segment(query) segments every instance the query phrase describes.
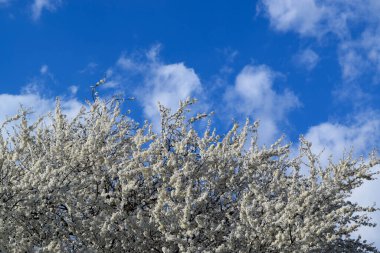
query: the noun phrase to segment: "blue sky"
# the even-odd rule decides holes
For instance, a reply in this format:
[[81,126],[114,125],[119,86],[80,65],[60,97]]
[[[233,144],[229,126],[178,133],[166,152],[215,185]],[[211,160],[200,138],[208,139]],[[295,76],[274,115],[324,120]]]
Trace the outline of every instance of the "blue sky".
[[[0,0],[0,120],[15,113],[21,103],[27,107],[33,107],[36,114],[42,114],[52,109],[55,96],[61,97],[67,114],[75,114],[85,100],[91,98],[90,86],[105,76],[107,81],[99,93],[106,97],[118,93],[137,98],[128,104],[137,120],[146,118],[158,125],[157,100],[174,109],[178,100],[191,96],[199,99],[199,103],[195,109],[199,111],[215,111],[214,124],[222,131],[228,130],[233,120],[242,121],[247,117],[260,120],[260,144],[269,144],[283,134],[296,145],[300,134],[312,141],[314,150],[319,153],[324,148],[323,158],[331,154],[339,158],[344,151],[354,147],[356,155],[365,154],[377,147],[380,139],[380,104],[378,100],[380,93],[380,17],[380,2],[376,0],[259,0],[223,1],[127,0],[123,1],[57,0]],[[353,197],[365,203],[380,202],[378,180],[362,187]],[[363,231],[366,237],[380,245],[380,241],[375,235],[380,232],[379,228]],[[380,223],[380,215],[374,218]]]

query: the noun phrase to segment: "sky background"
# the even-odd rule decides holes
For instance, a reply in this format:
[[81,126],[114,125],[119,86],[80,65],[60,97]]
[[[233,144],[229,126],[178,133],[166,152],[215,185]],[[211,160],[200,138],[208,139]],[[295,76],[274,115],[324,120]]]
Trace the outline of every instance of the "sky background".
[[[296,147],[301,134],[311,141],[315,152],[323,151],[323,159],[332,154],[337,159],[353,147],[355,156],[368,154],[373,148],[379,148],[380,134],[380,15],[380,0],[242,0],[238,1],[118,0],[97,1],[89,0],[0,0],[0,121],[16,113],[20,105],[33,108],[37,116],[54,108],[55,97],[60,96],[66,114],[74,115],[91,95],[90,86],[105,77],[106,82],[99,91],[103,97],[119,94],[137,99],[125,105],[132,110],[132,117],[138,120],[149,119],[158,130],[159,117],[157,101],[173,109],[177,107],[179,100],[190,96],[200,99],[194,111],[214,111],[213,122],[220,132],[226,132],[232,125],[233,121],[244,122],[246,117],[260,121],[259,144],[270,144],[283,134]],[[377,179],[356,191],[353,198],[363,204],[380,203],[380,183]],[[360,230],[363,236],[380,247],[380,228]],[[380,223],[380,215],[374,215],[375,222]]]

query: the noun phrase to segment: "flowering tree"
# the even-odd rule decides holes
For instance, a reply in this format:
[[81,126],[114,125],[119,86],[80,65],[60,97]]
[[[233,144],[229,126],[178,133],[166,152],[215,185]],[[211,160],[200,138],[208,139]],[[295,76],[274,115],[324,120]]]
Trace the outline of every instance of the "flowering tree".
[[[139,125],[122,113],[117,101],[105,102],[98,99],[86,107],[73,119],[68,119],[62,112],[58,101],[54,114],[34,122],[28,122],[27,113],[23,112],[2,124],[0,139],[0,252],[243,252],[378,252],[373,246],[360,238],[351,238],[351,233],[362,226],[373,226],[367,214],[378,210],[372,207],[363,207],[349,201],[350,192],[375,176],[372,167],[379,163],[373,154],[370,161],[354,160],[350,157],[324,167],[319,164],[318,157],[310,151],[310,144],[301,138],[300,154],[295,158],[289,158],[290,147],[278,141],[269,148],[259,148],[256,142],[256,124],[247,123],[240,128],[236,125],[222,138],[208,127],[201,135],[193,129],[194,123],[207,115],[198,115],[189,119],[186,113],[187,109],[194,101],[189,99],[181,103],[179,110],[173,113],[161,106],[162,130],[160,134],[153,133],[149,124]],[[14,131],[7,134],[12,125]]]

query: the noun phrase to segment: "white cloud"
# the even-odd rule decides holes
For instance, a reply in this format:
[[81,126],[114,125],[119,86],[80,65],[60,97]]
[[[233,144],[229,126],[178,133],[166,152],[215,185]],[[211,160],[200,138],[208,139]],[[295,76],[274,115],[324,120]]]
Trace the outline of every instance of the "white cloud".
[[328,156],[332,155],[337,158],[342,157],[344,151],[349,152],[352,148],[356,155],[365,154],[371,151],[371,149],[375,148],[377,143],[376,141],[380,136],[380,118],[372,118],[367,119],[363,116],[360,121],[350,125],[326,122],[310,128],[305,136],[307,140],[311,141],[312,145],[312,150],[317,153],[321,152],[323,149],[323,160],[327,160]]
[[44,83],[39,80],[33,80],[33,81],[29,83],[21,88],[21,93],[24,94],[40,94],[44,92]]
[[280,31],[292,31],[304,36],[320,37],[328,33],[332,33],[337,35],[341,38],[346,37],[349,33],[349,29],[352,24],[359,21],[372,21],[379,18],[377,14],[380,9],[380,6],[376,0],[337,0],[333,1],[325,0],[262,0],[260,3],[270,20],[272,27]]
[[40,17],[44,9],[45,9],[51,12],[56,10],[61,3],[61,0],[34,0],[33,4],[31,5],[32,17],[34,20],[38,20]]
[[75,85],[71,85],[73,86],[69,86],[69,89],[72,95],[76,95],[79,89],[79,87]]
[[319,60],[319,55],[314,51],[310,49],[305,49],[297,54],[295,57],[295,61],[297,65],[310,71],[315,68]]
[[86,73],[93,74],[98,66],[98,64],[94,62],[91,62],[87,64],[84,68],[79,71],[79,73],[83,74]]
[[54,76],[49,70],[49,67],[46,65],[42,65],[39,71],[39,75],[34,76],[30,81],[28,84],[24,85],[21,89],[21,93],[24,94],[42,94],[46,95],[51,92],[48,87],[50,86],[48,85],[53,83],[57,84],[57,81]]
[[201,83],[197,75],[194,70],[185,66],[184,63],[177,63],[175,64],[170,64],[166,65],[162,64],[155,66],[151,69],[148,77],[146,78],[144,88],[138,91],[138,93],[143,101],[144,111],[149,118],[157,120],[159,116],[157,108],[157,103],[160,102],[161,104],[174,110],[178,108],[178,104],[179,100],[183,100],[190,96],[192,96],[201,90]]
[[256,119],[259,119],[261,126],[259,130],[260,131],[261,143],[269,143],[280,136],[278,126],[284,120],[287,113],[299,105],[298,98],[291,92],[286,90],[282,93],[278,93],[273,86],[277,74],[268,67],[263,65],[257,66],[248,65],[240,72],[236,78],[234,86],[225,93],[225,99],[230,108],[230,111],[252,116]]
[[301,34],[310,35],[315,35],[320,22],[326,14],[326,10],[324,8],[317,5],[314,0],[263,0],[262,2],[266,8],[267,13],[270,17],[271,25],[276,29],[280,31],[287,31],[292,30],[296,31]]
[[261,0],[260,3],[270,21],[272,27],[276,30],[286,32],[290,31],[295,32],[302,36],[306,36],[320,38],[327,34],[334,34],[338,37],[339,60],[342,70],[342,76],[345,82],[351,82],[364,73],[371,73],[377,75],[380,69],[380,17],[378,14],[380,11],[380,2],[377,0],[337,0],[333,1],[325,0]]
[[339,46],[338,55],[341,68],[341,73],[343,81],[343,85],[333,93],[335,96],[342,101],[353,101],[355,107],[361,107],[370,105],[373,100],[374,102],[376,98],[370,91],[373,84],[380,84],[380,26],[377,31],[372,28],[368,28],[363,32],[362,32],[358,38],[342,41]]
[[138,101],[142,105],[144,113],[153,124],[154,128],[158,131],[160,124],[160,118],[158,106],[158,102],[167,107],[173,110],[177,109],[179,105],[179,101],[190,97],[194,97],[200,94],[202,87],[200,79],[193,69],[186,66],[183,62],[167,64],[159,60],[159,55],[160,45],[155,45],[143,55],[139,54],[130,56],[126,54],[122,54],[118,60],[115,67],[107,70],[107,80],[103,87],[108,88],[122,88],[121,85],[129,83],[129,78],[133,77],[134,87],[127,91],[133,93]]
[[[348,81],[352,81],[359,77],[364,73],[370,71],[374,72],[375,78],[379,78],[378,74],[380,70],[380,30],[374,31],[372,29],[368,29],[363,32],[359,38],[355,40],[351,40],[341,43],[339,50],[339,61],[341,65],[342,69],[342,75],[344,79]],[[380,23],[378,28],[380,29]]]
[[158,109],[158,102],[168,108],[175,110],[178,108],[180,100],[184,100],[188,97],[192,97],[199,93],[201,89],[201,83],[197,75],[193,69],[185,66],[184,63],[177,63],[173,64],[155,64],[149,67],[146,74],[143,87],[136,90],[136,96],[141,100],[145,114],[154,124],[156,129],[158,129],[159,121],[160,117]]
[[[6,117],[11,117],[17,114],[21,108],[20,106],[33,113],[29,117],[33,120],[45,115],[50,111],[55,110],[56,99],[48,95],[50,92],[44,88],[44,81],[37,78],[21,88],[20,94],[0,94],[0,123],[8,118]],[[84,105],[75,98],[68,98],[64,95],[61,99],[62,110],[69,118],[73,118],[80,110]],[[40,70],[41,75],[47,74],[51,75],[48,71],[48,65],[43,65]],[[74,96],[78,89],[78,86],[70,86],[69,89]]]
[[[79,101],[75,98],[70,98],[72,99],[63,99],[61,100],[62,112],[70,119],[74,118],[79,112],[83,106],[85,106],[84,104]],[[54,101],[55,103],[55,100]]]
[[113,79],[115,80],[110,80],[105,82],[102,86],[102,88],[107,88],[105,89],[112,88],[116,88],[120,86],[121,85],[121,81],[117,80]]
[[[30,115],[32,120],[44,115],[45,115],[50,111],[54,110],[55,106],[55,99],[51,98],[46,98],[42,97],[38,94],[15,94],[17,95],[9,94],[0,94],[0,123],[7,119],[7,117],[11,117],[17,114],[21,106],[25,109],[29,109],[34,113]],[[63,112],[70,118],[74,117],[79,111],[83,104],[75,99],[63,99],[61,102]]]
[[35,114],[41,115],[48,111],[48,108],[50,108],[50,101],[43,99],[38,95],[34,94],[17,95],[5,94],[0,94],[0,101],[2,101],[0,104],[0,121],[5,121],[6,117],[10,117],[16,114],[19,110],[21,105],[27,109],[32,107]]
[[352,48],[349,46],[341,46],[341,48],[339,56],[339,62],[341,66],[342,76],[345,81],[352,81],[358,77],[361,73],[363,70],[364,66],[363,66],[365,62],[361,55]]
[[48,66],[46,65],[42,65],[40,69],[40,73],[43,75],[47,73],[48,73]]
[[134,59],[127,57],[129,56],[124,55],[118,59],[117,64],[118,66],[124,70],[129,71],[140,71],[144,69],[144,64],[136,62]]

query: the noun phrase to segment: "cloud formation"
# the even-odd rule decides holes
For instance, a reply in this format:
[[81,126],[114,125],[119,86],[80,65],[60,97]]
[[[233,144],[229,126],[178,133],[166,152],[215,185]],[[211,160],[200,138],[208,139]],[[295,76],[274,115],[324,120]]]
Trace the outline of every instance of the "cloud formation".
[[44,74],[48,73],[48,65],[42,65],[40,69],[40,74],[44,75]]
[[[246,65],[237,76],[233,87],[224,87],[220,90],[208,90],[203,86],[199,77],[194,69],[187,66],[183,62],[167,64],[159,59],[160,46],[156,45],[144,53],[122,54],[117,61],[115,66],[107,71],[108,81],[104,84],[104,88],[123,89],[133,93],[142,106],[145,116],[153,122],[156,130],[160,119],[158,108],[158,102],[173,110],[177,109],[179,100],[183,100],[189,97],[203,98],[214,96],[213,92],[222,92],[227,106],[221,110],[234,115],[250,116],[260,120],[260,143],[267,144],[281,136],[279,125],[285,122],[289,112],[300,105],[298,98],[290,91],[285,89],[280,92],[274,88],[274,83],[279,74],[271,70],[267,65]],[[197,109],[207,110],[208,105],[204,102],[199,105]],[[133,83],[133,87],[124,87],[129,83]]]
[[336,158],[342,157],[344,151],[349,152],[352,148],[356,156],[368,154],[371,150],[375,148],[377,143],[376,140],[380,139],[380,116],[372,112],[357,115],[351,124],[346,124],[326,122],[311,127],[305,135],[306,139],[312,142],[312,149],[315,153],[319,153],[323,151],[323,160],[327,160],[328,156],[331,155]]
[[186,66],[183,62],[167,64],[161,61],[159,58],[160,45],[155,45],[144,54],[132,55],[122,54],[118,60],[115,68],[109,69],[107,75],[109,78],[103,87],[110,88],[120,88],[127,77],[134,76],[134,86],[132,92],[141,104],[145,115],[152,121],[156,130],[159,128],[160,118],[158,107],[158,102],[163,105],[173,110],[177,109],[179,105],[179,101],[191,97],[195,97],[200,94],[202,87],[201,82],[194,69]]
[[277,30],[285,32],[292,31],[304,36],[320,37],[326,34],[331,33],[337,35],[342,38],[350,35],[350,27],[357,22],[372,22],[378,18],[377,14],[380,9],[380,5],[378,1],[374,0],[355,0],[345,1],[339,0],[335,1],[323,0],[261,0],[260,5],[270,20],[272,27]]
[[148,117],[153,118],[158,117],[157,110],[157,103],[159,102],[163,105],[172,109],[177,109],[179,100],[183,100],[198,93],[201,88],[201,83],[197,75],[193,69],[185,66],[184,63],[167,64],[160,64],[150,69],[150,73],[146,78],[144,87],[136,93],[142,96],[144,107],[144,111]]
[[[340,44],[339,51],[339,61],[341,65],[343,78],[347,81],[354,81],[367,71],[372,71],[375,75],[376,79],[380,78],[378,74],[380,70],[380,31],[380,22],[378,30],[367,29],[361,34],[359,38],[346,41]],[[374,81],[378,82],[377,80]]]
[[283,31],[287,31],[292,30],[297,32],[303,35],[316,35],[317,29],[321,21],[326,14],[326,10],[316,4],[314,0],[305,0],[301,1],[297,0],[263,0],[262,3],[263,3],[268,16],[270,17],[271,24],[276,30]]
[[281,93],[276,91],[273,87],[277,74],[267,66],[263,65],[254,66],[252,65],[248,65],[243,68],[241,72],[237,75],[234,86],[226,91],[225,95],[225,99],[230,108],[234,111],[244,115],[253,117],[260,120],[260,143],[269,143],[280,136],[278,125],[284,121],[286,116],[289,111],[299,106],[300,104],[298,99],[291,91],[285,90]]
[[339,0],[335,1],[321,0],[262,0],[260,3],[261,8],[269,19],[272,27],[276,30],[283,32],[294,32],[303,37],[321,38],[326,35],[330,34],[338,38],[338,56],[342,71],[342,77],[344,81],[352,81],[359,77],[364,73],[378,71],[380,68],[380,49],[379,45],[380,37],[380,19],[378,14],[380,10],[380,2],[376,0],[357,0],[343,1]]
[[[11,117],[17,114],[21,107],[20,106],[32,112],[31,119],[35,119],[41,116],[46,115],[49,111],[53,111],[55,107],[55,98],[45,98],[37,94],[0,94],[0,101],[3,101],[0,104],[0,123],[7,119],[7,117]],[[76,99],[62,99],[61,103],[62,107],[62,111],[72,119],[79,111],[83,105]]]
[[[0,93],[0,122],[2,122],[8,118],[17,114],[21,108],[31,112],[30,117],[31,120],[35,120],[40,117],[45,115],[49,112],[54,111],[56,103],[56,98],[51,94],[50,89],[46,89],[45,85],[46,77],[50,79],[52,75],[48,70],[48,65],[42,65],[40,69],[40,76],[35,77],[33,81],[27,84],[22,87],[19,94],[12,94]],[[65,94],[59,96],[61,104],[62,110],[69,118],[73,118],[80,110],[84,105],[75,97],[78,87],[76,86],[70,86],[69,89],[71,93],[69,97]]]
[[305,49],[297,54],[294,59],[296,64],[301,67],[309,71],[310,71],[315,68],[319,61],[319,55],[314,51],[310,49]]
[[79,89],[79,87],[75,85],[71,85],[70,87],[69,85],[69,90],[71,94],[71,95],[75,96],[77,93]]
[[33,4],[31,5],[32,19],[34,20],[38,20],[41,16],[43,11],[46,10],[51,12],[56,10],[60,5],[61,4],[61,0],[34,0]]

